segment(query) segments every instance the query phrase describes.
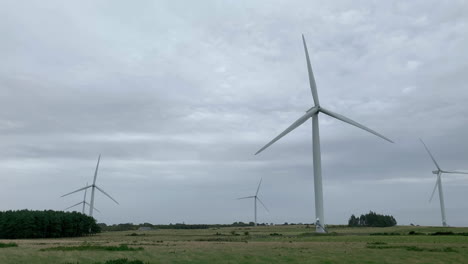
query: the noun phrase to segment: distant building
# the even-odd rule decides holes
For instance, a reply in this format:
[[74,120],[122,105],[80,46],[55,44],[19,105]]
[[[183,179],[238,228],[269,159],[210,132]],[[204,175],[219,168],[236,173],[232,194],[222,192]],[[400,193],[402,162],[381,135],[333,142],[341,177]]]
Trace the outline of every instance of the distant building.
[[146,227],[142,226],[144,227],[140,227],[139,226],[138,231],[149,231],[154,229],[150,227]]

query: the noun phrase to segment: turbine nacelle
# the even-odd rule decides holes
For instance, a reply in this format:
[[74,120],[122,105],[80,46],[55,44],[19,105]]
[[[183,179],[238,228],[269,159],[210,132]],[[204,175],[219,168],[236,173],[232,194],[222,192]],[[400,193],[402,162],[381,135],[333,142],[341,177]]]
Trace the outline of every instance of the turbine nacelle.
[[439,170],[435,170],[431,172],[434,174],[439,174],[440,171]]

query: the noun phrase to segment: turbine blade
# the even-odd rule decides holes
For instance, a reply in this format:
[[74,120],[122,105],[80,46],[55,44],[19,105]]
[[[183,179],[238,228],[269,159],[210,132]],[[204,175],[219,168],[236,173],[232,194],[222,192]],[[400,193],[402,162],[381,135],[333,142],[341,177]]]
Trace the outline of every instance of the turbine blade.
[[83,203],[84,202],[80,202],[76,204],[71,206],[64,209],[64,211],[76,206],[77,206]]
[[[92,209],[95,210],[100,213],[102,213],[95,207]],[[87,202],[84,203],[89,206],[91,205]]]
[[262,177],[261,179],[258,186],[256,193],[255,197],[256,195],[257,197],[260,187],[260,186],[262,182]]
[[[84,201],[86,201],[87,191],[87,189],[85,189],[84,196]],[[88,182],[87,181],[86,186],[88,186]]]
[[243,199],[253,198],[256,196],[249,196],[245,197],[237,198],[238,200]]
[[436,190],[438,186],[438,180],[436,180],[436,183],[434,187],[433,191],[429,200],[429,202],[431,202],[435,193]]
[[326,109],[322,108],[321,107],[320,111],[330,116],[340,120],[347,123],[355,126],[371,133],[379,137],[392,143],[394,143],[393,141],[375,131],[369,128],[365,127],[365,126],[354,121],[342,115],[338,114]]
[[118,202],[103,190],[97,186],[95,186],[96,188],[112,200],[116,203],[119,204]]
[[420,137],[420,140],[423,145],[431,158],[439,171],[441,171],[441,170],[435,159],[431,153],[426,145]]
[[65,194],[60,197],[62,197],[75,193],[86,189],[92,186],[86,186],[84,187],[69,193]]
[[302,124],[313,115],[317,113],[318,112],[318,108],[317,107],[313,107],[308,111],[307,112],[284,131],[272,140],[258,151],[254,154],[256,155],[258,154],[267,148],[271,145],[290,132]]
[[315,106],[319,106],[319,100],[317,91],[316,84],[312,69],[311,65],[308,51],[304,35],[302,35],[303,43],[306,57],[308,72],[310,86],[314,102]]
[[96,181],[98,170],[99,164],[100,162],[101,154],[99,154],[99,155],[96,168],[95,171],[93,183],[94,186]]
[[460,174],[468,174],[468,172],[454,171],[449,171],[441,170],[441,172],[445,173]]
[[97,212],[101,213],[101,211],[94,207],[93,210],[97,211]]
[[269,211],[265,205],[260,199],[261,198],[256,197],[256,199],[260,202],[267,212],[269,212]]

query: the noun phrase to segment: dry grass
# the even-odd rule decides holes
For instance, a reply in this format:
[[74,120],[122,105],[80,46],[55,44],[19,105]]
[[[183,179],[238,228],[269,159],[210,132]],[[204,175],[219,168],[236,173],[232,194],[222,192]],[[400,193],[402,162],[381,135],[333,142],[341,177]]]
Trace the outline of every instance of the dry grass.
[[[271,227],[226,228],[198,230],[160,230],[136,232],[142,236],[129,236],[136,231],[126,232],[110,232],[88,237],[63,239],[0,240],[1,244],[15,242],[19,247],[0,248],[0,263],[26,263],[30,264],[41,263],[78,263],[83,264],[101,262],[112,259],[125,258],[129,260],[141,260],[148,263],[466,263],[468,259],[468,236],[449,236],[407,235],[411,230],[422,234],[449,231],[456,233],[468,232],[468,228],[397,227],[389,228],[353,228],[339,227],[331,228],[332,235],[313,235],[313,229],[309,229],[304,226],[276,226]],[[78,247],[84,243],[96,247],[113,247],[121,244],[144,249],[139,251],[40,251],[52,247]],[[398,233],[401,235],[371,235],[371,233]],[[238,234],[233,236],[232,231]]]

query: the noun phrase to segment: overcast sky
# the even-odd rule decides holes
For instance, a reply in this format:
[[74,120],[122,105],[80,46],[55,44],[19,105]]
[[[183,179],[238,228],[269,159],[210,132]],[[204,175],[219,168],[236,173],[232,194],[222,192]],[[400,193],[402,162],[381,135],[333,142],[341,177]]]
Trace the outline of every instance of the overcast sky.
[[[394,140],[392,144],[364,131],[321,114],[320,119],[325,220],[329,224],[345,224],[352,213],[361,214],[370,210],[395,216],[399,224],[441,225],[438,194],[428,203],[436,178],[431,172],[435,167],[417,138],[422,137],[443,169],[468,171],[468,1],[355,1],[78,1],[23,1],[3,0],[0,5],[0,210],[33,209],[61,210],[82,200],[83,193],[58,198],[92,181],[98,155],[102,154],[97,184],[121,203],[117,205],[100,193],[96,193],[97,221],[108,223],[225,223],[253,221],[253,201],[235,199],[254,194],[261,177],[263,181],[259,196],[271,212],[258,208],[258,222],[313,222],[315,218],[312,155],[311,122],[307,122],[258,155],[253,154],[313,106],[301,36],[306,37],[322,106],[351,118]],[[448,225],[468,226],[468,175],[443,175]]]

